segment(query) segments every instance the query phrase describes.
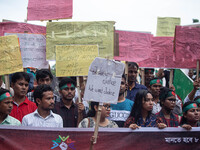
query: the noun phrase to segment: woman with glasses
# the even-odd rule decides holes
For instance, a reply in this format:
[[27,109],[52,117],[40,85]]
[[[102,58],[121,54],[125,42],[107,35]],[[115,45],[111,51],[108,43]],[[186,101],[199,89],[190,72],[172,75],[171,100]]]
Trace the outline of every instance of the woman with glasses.
[[178,127],[180,123],[181,117],[177,115],[172,112],[175,106],[176,99],[175,94],[171,89],[164,87],[162,87],[160,93],[160,103],[162,108],[161,111],[156,114],[157,118],[157,120],[156,120],[158,128],[163,129],[161,128],[170,127]]
[[124,125],[124,127],[128,127],[132,129],[135,129],[141,127],[155,127],[156,123],[156,117],[153,113],[152,115],[153,103],[153,97],[151,93],[149,91],[145,90],[141,90],[139,91],[138,91],[135,98],[135,102],[131,111],[130,115],[126,121]]
[[[94,128],[95,126],[96,120],[97,122],[97,117],[98,107],[99,103],[97,102],[91,102],[91,109],[88,114],[88,118],[83,119],[79,124],[78,127],[81,128]],[[108,120],[107,117],[109,117],[110,113],[110,104],[106,103],[104,103],[101,111],[101,115],[99,123],[99,127],[108,128],[118,128],[118,125],[113,121]]]

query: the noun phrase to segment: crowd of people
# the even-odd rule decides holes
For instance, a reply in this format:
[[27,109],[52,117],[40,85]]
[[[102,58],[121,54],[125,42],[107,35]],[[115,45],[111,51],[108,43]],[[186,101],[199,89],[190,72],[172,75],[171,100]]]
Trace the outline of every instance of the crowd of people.
[[[78,101],[76,96],[77,90],[76,82],[73,78],[67,77],[59,79],[58,90],[59,94],[55,91],[55,87],[52,87],[53,76],[49,69],[41,69],[36,71],[35,80],[36,84],[31,90],[29,89],[30,77],[27,72],[17,72],[11,75],[11,92],[3,87],[0,88],[0,125],[9,125],[39,127],[67,127],[90,128],[94,128],[97,121],[97,115],[99,103],[95,102],[88,102],[83,100],[83,97],[85,89],[85,83],[81,83],[81,98],[82,102]],[[117,104],[104,103],[101,110],[101,114],[99,123],[99,127],[110,128],[130,128],[134,130],[143,127],[156,127],[160,129],[168,127],[182,127],[188,130],[192,129],[192,127],[199,127],[200,125],[199,118],[200,120],[200,96],[199,91],[200,84],[199,80],[194,79],[193,89],[183,101],[175,92],[174,87],[167,86],[163,86],[162,76],[154,74],[154,69],[145,69],[145,85],[141,85],[137,80],[139,66],[134,62],[128,62],[128,74],[122,76],[118,100]],[[3,85],[2,78],[0,81],[1,86]]]

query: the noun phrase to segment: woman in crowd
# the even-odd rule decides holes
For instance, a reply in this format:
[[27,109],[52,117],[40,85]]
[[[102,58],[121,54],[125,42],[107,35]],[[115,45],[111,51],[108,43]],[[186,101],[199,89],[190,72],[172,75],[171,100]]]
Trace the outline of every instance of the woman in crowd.
[[200,123],[199,120],[200,114],[197,104],[193,101],[188,101],[190,102],[186,102],[183,106],[183,115],[182,119],[181,124],[182,127],[188,130],[192,129],[192,127],[200,127]]
[[157,120],[156,120],[158,128],[163,129],[161,128],[170,127],[178,127],[180,123],[181,117],[173,113],[172,110],[174,109],[176,100],[175,94],[171,89],[164,87],[162,89],[161,87],[160,98],[160,103],[162,107],[161,111],[156,114]]
[[128,127],[132,129],[135,129],[140,127],[155,127],[156,123],[156,117],[153,113],[152,115],[153,103],[153,97],[151,93],[149,91],[145,90],[141,90],[137,92],[134,104],[132,109],[130,115],[126,121],[124,125],[124,127]]
[[[97,123],[97,117],[98,107],[99,103],[97,102],[91,102],[91,109],[88,114],[88,118],[83,119],[79,124],[78,127],[81,128],[94,128],[95,126],[96,121]],[[114,122],[107,119],[106,117],[109,117],[110,113],[110,104],[106,103],[104,103],[102,107],[100,120],[99,123],[99,127],[110,128],[118,128],[118,125]]]

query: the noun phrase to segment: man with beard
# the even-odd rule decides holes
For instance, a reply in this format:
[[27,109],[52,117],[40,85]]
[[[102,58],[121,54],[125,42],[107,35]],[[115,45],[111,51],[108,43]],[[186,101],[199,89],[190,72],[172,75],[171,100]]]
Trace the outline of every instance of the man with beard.
[[63,121],[61,117],[57,114],[53,113],[52,110],[54,107],[55,102],[54,100],[53,89],[48,85],[42,84],[44,85],[41,85],[37,86],[33,94],[35,102],[38,107],[34,112],[27,115],[23,117],[22,124],[23,126],[42,127],[63,127]]
[[154,114],[158,113],[161,109],[160,101],[159,99],[160,89],[162,86],[162,80],[158,78],[154,78],[150,81],[149,86],[150,84],[150,90],[153,96],[153,102],[154,100],[153,104],[153,108],[152,113]]
[[147,90],[146,86],[139,84],[136,82],[137,72],[138,74],[138,68],[139,68],[137,64],[138,63],[132,62],[128,62],[128,85],[127,96],[126,98],[131,100],[134,101],[136,94],[139,90],[143,89]]
[[11,85],[14,91],[13,101],[13,108],[10,115],[11,116],[17,119],[21,122],[23,117],[28,114],[34,112],[37,108],[36,104],[35,103],[30,101],[26,96],[28,90],[29,84],[30,79],[28,74],[24,72],[17,72],[13,74],[12,77]]
[[75,92],[76,82],[70,78],[67,77],[62,79],[61,80],[59,84],[59,92],[61,96],[62,97],[60,102],[56,103],[55,108],[54,106],[53,112],[58,114],[62,117],[63,121],[63,127],[77,127],[80,121],[85,117],[86,117],[83,103],[81,103],[75,104],[73,101],[74,95],[75,97]]
[[123,75],[121,81],[120,89],[119,93],[118,102],[117,104],[111,104],[110,120],[111,120],[117,123],[118,127],[123,127],[124,125],[124,123],[129,116],[134,102],[124,97],[124,94],[127,88],[126,78],[125,75]]

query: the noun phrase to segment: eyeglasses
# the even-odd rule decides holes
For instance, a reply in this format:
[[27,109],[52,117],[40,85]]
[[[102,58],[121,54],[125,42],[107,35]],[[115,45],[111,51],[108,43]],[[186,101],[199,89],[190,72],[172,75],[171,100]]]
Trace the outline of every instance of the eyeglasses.
[[175,102],[177,100],[172,98],[170,99],[166,99],[169,100],[171,102]]
[[109,105],[103,105],[107,111],[108,110],[112,107]]

